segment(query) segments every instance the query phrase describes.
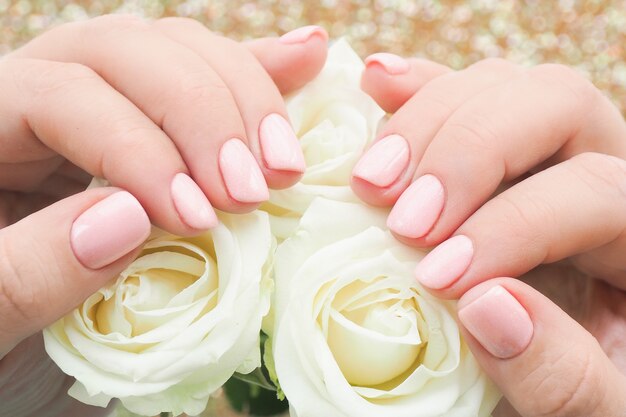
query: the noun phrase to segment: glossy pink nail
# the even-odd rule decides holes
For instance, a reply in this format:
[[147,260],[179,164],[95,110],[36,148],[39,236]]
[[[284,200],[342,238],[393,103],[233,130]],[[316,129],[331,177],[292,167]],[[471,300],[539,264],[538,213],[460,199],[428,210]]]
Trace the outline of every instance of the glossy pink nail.
[[219,156],[219,166],[227,191],[231,198],[242,203],[259,203],[269,198],[269,191],[265,180],[256,160],[245,144],[239,139],[233,138],[223,144]]
[[526,349],[532,338],[535,329],[528,313],[515,297],[502,286],[497,285],[463,308],[458,312],[459,320],[479,343],[496,358],[507,359],[518,355]]
[[461,235],[457,235],[443,242],[425,256],[416,268],[415,274],[420,283],[426,287],[439,290],[448,287],[457,281],[470,265],[473,257],[473,245],[471,240],[467,236]]
[[303,173],[306,168],[306,165],[300,143],[295,133],[289,123],[281,116],[277,114],[270,114],[263,119],[259,128],[259,139],[264,162],[267,168],[274,170],[282,170]]
[[171,193],[174,204],[177,211],[184,223],[193,228],[200,230],[205,230],[214,227],[218,224],[218,220],[214,211],[210,203],[198,185],[187,175],[183,173],[178,173],[171,182]]
[[326,39],[327,35],[323,28],[320,27],[320,26],[312,25],[301,27],[286,33],[279,38],[279,41],[284,44],[290,44],[303,43],[309,40],[313,36],[317,34],[321,36]]
[[75,255],[82,264],[91,269],[99,269],[117,260],[139,246],[149,236],[151,227],[148,217],[141,205],[131,194],[125,191],[120,191],[98,202],[85,211],[74,221],[70,234],[70,242]]
[[408,72],[410,68],[410,64],[407,60],[397,55],[388,53],[376,53],[369,56],[365,59],[365,63],[368,67],[373,64],[377,64],[383,67],[388,74],[392,75],[398,75],[403,74]]
[[386,137],[375,143],[361,158],[353,170],[352,175],[370,183],[378,187],[387,187],[397,180],[402,173],[406,170],[409,162],[409,146],[406,140],[402,136],[394,134]]
[[420,238],[427,234],[434,225],[443,209],[444,201],[444,191],[443,186],[439,180],[433,175],[428,174],[419,178],[414,182],[404,191],[395,204],[388,218],[387,223],[388,227],[394,232],[400,235],[410,238]]

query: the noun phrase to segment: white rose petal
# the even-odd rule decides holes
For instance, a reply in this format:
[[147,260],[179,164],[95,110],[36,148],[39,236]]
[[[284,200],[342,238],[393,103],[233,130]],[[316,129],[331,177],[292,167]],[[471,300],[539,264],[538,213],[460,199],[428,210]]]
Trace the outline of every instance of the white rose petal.
[[270,190],[270,201],[262,207],[271,214],[272,227],[274,234],[281,240],[290,235],[297,225],[300,217],[316,197],[322,197],[333,200],[358,202],[357,198],[350,188],[350,177],[352,169],[360,156],[375,136],[377,128],[385,113],[370,97],[361,90],[359,84],[364,65],[362,61],[344,40],[339,40],[330,48],[326,65],[316,79],[287,99],[287,110],[296,133],[300,139],[307,167],[302,180],[292,187],[284,190]]
[[276,300],[273,351],[277,375],[282,389],[290,401],[293,415],[300,417],[393,417],[457,417],[488,416],[499,399],[498,392],[482,372],[461,337],[454,316],[454,303],[435,299],[420,287],[414,277],[413,270],[425,253],[404,246],[395,240],[385,226],[386,212],[357,204],[317,199],[306,211],[294,235],[279,246],[275,258]]
[[215,229],[196,238],[181,238],[156,230],[148,241],[139,257],[109,285],[90,297],[79,307],[44,331],[46,350],[63,371],[77,379],[69,394],[91,405],[106,406],[112,398],[120,398],[125,407],[136,414],[153,415],[166,411],[196,415],[203,411],[210,395],[237,371],[247,373],[260,366],[259,335],[262,318],[267,314],[272,284],[265,276],[273,246],[267,213],[257,212],[238,216],[219,213],[220,223]]

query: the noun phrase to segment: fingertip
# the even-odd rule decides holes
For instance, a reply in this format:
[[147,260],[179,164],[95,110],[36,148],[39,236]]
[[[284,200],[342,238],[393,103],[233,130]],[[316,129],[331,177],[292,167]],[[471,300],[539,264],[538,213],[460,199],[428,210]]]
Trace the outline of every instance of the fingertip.
[[481,288],[479,292],[475,292],[458,306],[458,316],[460,321],[476,341],[494,357],[500,359],[509,359],[519,355],[524,352],[531,342],[534,332],[534,325],[528,312],[516,297],[502,285],[495,283],[488,288]]
[[359,198],[368,204],[378,207],[388,207],[394,204],[402,191],[395,187],[381,188],[368,181],[356,176],[353,174],[351,178],[351,185],[352,189]]
[[392,113],[396,111],[424,86],[433,80],[452,71],[446,66],[427,60],[414,58],[406,59],[396,55],[387,53],[376,53],[365,58],[366,67],[362,75],[361,82],[362,89],[368,94],[386,111]]
[[317,38],[321,39],[325,43],[327,43],[329,38],[328,34],[325,29],[320,26],[316,25],[309,25],[300,27],[284,34],[279,38],[279,42],[283,44],[289,45],[298,44],[303,44],[307,42],[313,38]]
[[137,199],[126,191],[119,191],[95,203],[80,214],[73,222],[70,233],[70,243],[75,256],[84,266],[90,269],[100,269],[121,258],[137,248],[149,236],[151,227],[147,214]]
[[273,112],[262,119],[258,132],[259,143],[257,157],[260,166],[268,186],[273,189],[280,189],[289,187],[299,181],[306,169],[306,162],[299,139],[285,116]]
[[259,61],[274,81],[282,94],[286,94],[298,89],[313,79],[322,69],[326,60],[328,45],[328,34],[325,29],[319,26],[307,26],[287,33],[279,38],[264,38],[247,42],[246,45]]

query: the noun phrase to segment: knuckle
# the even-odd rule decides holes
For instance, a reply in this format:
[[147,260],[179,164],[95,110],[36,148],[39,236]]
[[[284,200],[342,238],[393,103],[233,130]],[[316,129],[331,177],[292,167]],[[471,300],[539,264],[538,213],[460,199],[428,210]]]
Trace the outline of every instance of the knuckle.
[[541,261],[548,255],[548,243],[550,240],[547,234],[548,228],[541,226],[538,222],[542,223],[555,221],[558,217],[558,213],[548,204],[534,196],[530,196],[525,192],[519,189],[513,192],[513,190],[507,191],[499,195],[493,202],[499,206],[493,211],[499,214],[499,222],[502,226],[503,230],[507,231],[505,235],[513,237],[521,242],[519,245],[514,245],[514,247],[524,247],[529,248],[528,258],[536,258],[537,263]]
[[27,280],[33,276],[36,271],[33,271],[32,263],[19,261],[20,257],[19,250],[7,239],[0,238],[0,305],[8,306],[9,311],[5,312],[8,316],[8,322],[17,320],[25,322],[28,322],[38,315],[38,294],[33,290],[33,286],[27,284]]
[[502,58],[491,57],[493,58],[487,58],[479,61],[471,65],[467,68],[481,69],[500,70],[507,70],[517,66],[510,61]]
[[177,83],[177,88],[173,89],[172,101],[177,102],[181,101],[188,106],[201,107],[199,108],[213,107],[219,103],[234,103],[231,93],[226,84],[212,76],[211,71],[208,67],[203,67],[196,69],[189,69],[182,71]]
[[448,121],[441,129],[437,136],[450,140],[462,147],[466,148],[468,147],[477,152],[485,152],[489,155],[494,156],[498,155],[498,136],[489,119],[483,115],[474,112],[470,113],[466,112],[460,117]]
[[[541,399],[540,401],[532,402],[533,414],[539,417],[576,417],[590,414],[597,408],[602,384],[602,374],[597,367],[597,362],[593,360],[591,351],[581,348],[574,348],[565,353],[561,352],[558,357],[547,358],[522,380],[522,387],[528,387],[529,397]],[[562,369],[567,369],[567,378],[563,374]]]
[[36,100],[42,100],[59,91],[66,90],[69,88],[83,88],[85,83],[93,82],[99,79],[98,75],[91,69],[86,66],[76,63],[62,63],[50,62],[42,66],[38,65],[31,68],[32,70],[23,74],[24,79],[24,83],[29,82],[33,89],[33,94]]
[[98,37],[112,34],[125,33],[129,31],[142,31],[150,29],[148,23],[141,18],[137,16],[129,14],[109,14],[107,15],[103,15],[84,22],[82,26],[85,35]]
[[529,70],[529,74],[536,79],[549,85],[558,85],[564,87],[577,99],[582,103],[588,105],[592,105],[601,95],[598,89],[586,78],[579,72],[568,66],[560,64],[542,64]]
[[186,28],[202,29],[204,31],[209,31],[209,29],[197,20],[190,18],[173,16],[159,19],[155,22],[157,25],[175,28],[185,27]]
[[623,203],[622,205],[626,204],[626,161],[620,158],[610,155],[592,152],[587,152],[575,156],[571,159],[573,170],[581,180],[595,191],[600,192],[608,196],[613,196]]

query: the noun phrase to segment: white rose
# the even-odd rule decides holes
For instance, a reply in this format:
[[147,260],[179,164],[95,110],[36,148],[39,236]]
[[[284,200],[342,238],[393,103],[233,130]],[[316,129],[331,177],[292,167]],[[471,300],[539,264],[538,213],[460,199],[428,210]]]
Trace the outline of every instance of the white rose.
[[299,218],[313,200],[318,196],[340,201],[358,201],[350,186],[350,176],[353,167],[369,143],[374,139],[378,125],[385,113],[372,99],[360,89],[360,78],[365,65],[345,40],[339,40],[330,48],[325,66],[317,78],[287,99],[287,108],[290,119],[297,135],[300,139],[307,167],[303,177],[299,183],[285,190],[271,190],[269,203],[263,207],[272,214],[272,224],[275,234],[280,238],[286,238],[296,226]]
[[425,252],[409,248],[396,241],[385,226],[386,212],[362,205],[317,199],[303,216],[295,234],[278,247],[275,258],[276,292],[275,296],[276,322],[272,344],[277,376],[281,387],[290,402],[293,416],[302,417],[465,417],[488,416],[499,400],[499,393],[483,373],[461,338],[454,316],[454,303],[433,298],[419,286],[412,271]]
[[46,351],[63,371],[77,379],[69,393],[80,401],[97,406],[106,406],[112,398],[119,398],[127,409],[140,415],[153,415],[166,411],[196,415],[205,409],[210,394],[219,388],[236,371],[247,374],[260,365],[259,337],[262,318],[268,312],[272,281],[268,278],[269,256],[273,249],[273,241],[266,212],[257,212],[238,216],[219,213],[220,224],[211,231],[195,238],[181,238],[156,230],[137,259],[109,285],[87,299],[82,305],[44,331]]

